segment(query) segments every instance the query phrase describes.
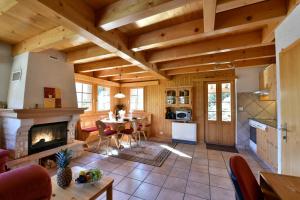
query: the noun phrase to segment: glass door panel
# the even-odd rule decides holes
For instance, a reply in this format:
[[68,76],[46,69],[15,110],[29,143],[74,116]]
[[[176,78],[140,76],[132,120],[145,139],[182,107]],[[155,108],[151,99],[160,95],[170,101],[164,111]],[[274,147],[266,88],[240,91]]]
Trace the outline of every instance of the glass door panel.
[[207,103],[208,107],[207,106],[208,116],[208,120],[211,121],[216,121],[217,119],[217,84],[213,83],[214,84],[209,84],[207,85],[208,97]]
[[232,108],[231,101],[231,83],[222,83],[221,86],[221,96],[222,106],[221,104],[222,120],[224,122],[231,122],[231,106]]
[[177,101],[176,103],[176,89],[169,89],[167,90],[166,91],[166,103],[168,106],[172,106],[176,105]]

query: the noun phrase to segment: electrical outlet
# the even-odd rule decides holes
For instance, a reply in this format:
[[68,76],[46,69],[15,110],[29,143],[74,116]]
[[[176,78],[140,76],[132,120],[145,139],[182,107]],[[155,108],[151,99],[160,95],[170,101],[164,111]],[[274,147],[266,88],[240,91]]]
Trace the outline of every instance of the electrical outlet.
[[160,135],[163,135],[165,133],[162,131],[160,131]]
[[242,106],[238,107],[238,111],[242,112],[243,110],[244,112],[244,108],[245,107]]

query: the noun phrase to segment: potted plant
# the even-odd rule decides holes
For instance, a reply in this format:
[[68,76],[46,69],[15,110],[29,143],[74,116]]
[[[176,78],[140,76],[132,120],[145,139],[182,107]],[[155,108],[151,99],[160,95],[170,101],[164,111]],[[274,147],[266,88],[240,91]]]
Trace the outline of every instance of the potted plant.
[[58,168],[57,173],[57,183],[60,187],[64,188],[70,185],[70,183],[72,179],[72,171],[70,167],[69,166],[72,156],[72,151],[67,149],[59,151],[56,155]]

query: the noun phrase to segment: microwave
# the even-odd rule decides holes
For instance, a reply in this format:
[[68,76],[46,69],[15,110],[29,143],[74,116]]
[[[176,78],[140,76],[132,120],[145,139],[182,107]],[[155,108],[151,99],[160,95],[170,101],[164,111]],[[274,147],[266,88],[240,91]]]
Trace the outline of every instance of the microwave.
[[192,118],[192,114],[191,110],[179,110],[181,111],[176,111],[176,120],[191,120]]

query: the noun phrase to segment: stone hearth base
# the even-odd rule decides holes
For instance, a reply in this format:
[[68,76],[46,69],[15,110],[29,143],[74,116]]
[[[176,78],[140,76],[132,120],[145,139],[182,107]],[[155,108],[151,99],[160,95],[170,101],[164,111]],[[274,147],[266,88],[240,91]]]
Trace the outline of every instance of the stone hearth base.
[[21,158],[13,160],[11,160],[7,162],[7,166],[12,169],[16,168],[30,164],[39,164],[39,159],[52,155],[58,152],[62,149],[66,149],[67,148],[72,150],[73,152],[73,159],[78,157],[81,156],[84,150],[83,151],[83,146],[84,142],[82,141],[75,140],[73,143],[65,145],[59,147],[44,151],[34,154]]

